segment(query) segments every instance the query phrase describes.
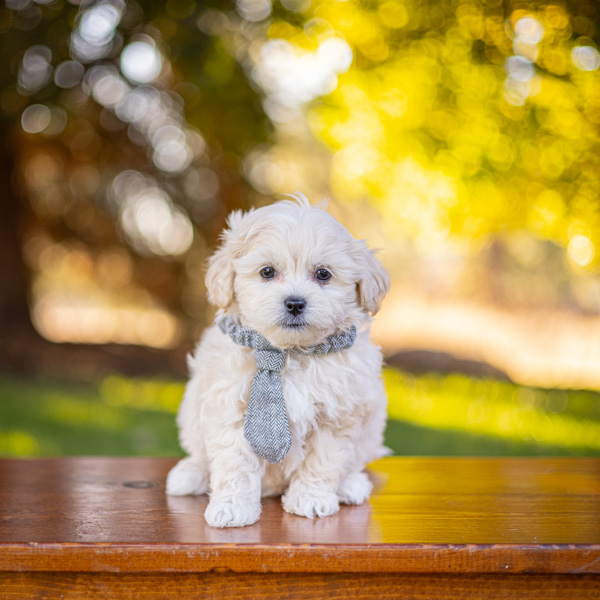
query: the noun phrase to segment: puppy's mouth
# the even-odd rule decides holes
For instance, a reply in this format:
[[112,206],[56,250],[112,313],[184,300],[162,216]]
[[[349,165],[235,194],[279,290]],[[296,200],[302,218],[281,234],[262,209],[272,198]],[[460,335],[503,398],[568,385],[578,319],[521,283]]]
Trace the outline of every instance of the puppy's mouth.
[[308,323],[302,318],[295,317],[289,316],[291,317],[286,317],[281,320],[279,324],[283,329],[292,330],[296,330],[296,331],[304,329],[308,327]]

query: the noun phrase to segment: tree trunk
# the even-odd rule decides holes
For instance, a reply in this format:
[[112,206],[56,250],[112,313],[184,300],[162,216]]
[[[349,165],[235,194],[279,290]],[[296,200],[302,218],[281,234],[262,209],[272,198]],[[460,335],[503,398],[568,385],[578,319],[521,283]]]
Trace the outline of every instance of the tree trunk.
[[15,148],[14,137],[6,120],[0,120],[0,188],[1,192],[0,211],[0,337],[11,336],[20,333],[26,335],[34,332],[31,322],[29,308],[30,273],[22,257],[23,235],[30,212],[21,194],[14,176],[15,166]]
[[16,164],[15,155],[18,144],[6,121],[0,121],[0,370],[19,372],[23,374],[37,373],[62,377],[73,377],[77,379],[93,379],[111,372],[119,372],[131,375],[148,376],[162,374],[186,376],[185,355],[190,349],[189,344],[173,350],[155,350],[139,346],[110,344],[94,345],[59,343],[50,342],[37,333],[31,321],[29,305],[32,274],[24,261],[22,252],[26,231],[35,218],[20,189],[15,173]]

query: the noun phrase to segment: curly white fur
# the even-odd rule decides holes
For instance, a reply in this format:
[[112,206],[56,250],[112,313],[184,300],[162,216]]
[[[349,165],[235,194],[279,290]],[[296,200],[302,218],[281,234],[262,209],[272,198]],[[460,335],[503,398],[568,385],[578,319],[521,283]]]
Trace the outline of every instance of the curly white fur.
[[[372,485],[363,471],[367,463],[386,453],[382,443],[387,401],[381,378],[381,353],[369,340],[370,315],[375,313],[389,288],[389,279],[380,262],[362,241],[358,241],[321,206],[311,206],[300,193],[291,201],[287,200],[243,214],[235,211],[230,217],[219,248],[210,261],[206,280],[210,301],[241,324],[259,332],[277,347],[309,346],[323,342],[327,336],[355,325],[359,333],[353,346],[346,351],[320,356],[287,355],[281,376],[293,445],[281,464],[270,464],[252,451],[243,434],[246,405],[256,365],[253,349],[237,345],[215,326],[207,329],[189,362],[191,375],[178,416],[181,444],[188,455],[173,468],[167,479],[168,495],[211,494],[205,517],[210,526],[229,527],[249,525],[259,520],[262,497],[284,494],[281,502],[285,511],[308,517],[333,515],[341,504],[362,504],[369,496]],[[302,327],[291,329],[281,324],[286,316],[285,299],[298,296],[306,302]],[[276,276],[266,280],[259,273],[267,265],[275,270]],[[315,275],[319,269],[328,269],[332,279],[322,282]]]

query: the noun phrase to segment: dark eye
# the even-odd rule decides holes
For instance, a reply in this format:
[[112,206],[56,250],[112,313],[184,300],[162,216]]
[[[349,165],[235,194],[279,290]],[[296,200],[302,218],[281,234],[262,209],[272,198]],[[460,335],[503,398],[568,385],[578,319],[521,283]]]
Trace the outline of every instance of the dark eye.
[[260,275],[265,279],[270,279],[274,277],[276,273],[275,269],[273,267],[267,266],[260,271]]
[[331,277],[332,276],[331,272],[326,269],[322,268],[316,271],[315,276],[317,280],[322,281],[328,281]]

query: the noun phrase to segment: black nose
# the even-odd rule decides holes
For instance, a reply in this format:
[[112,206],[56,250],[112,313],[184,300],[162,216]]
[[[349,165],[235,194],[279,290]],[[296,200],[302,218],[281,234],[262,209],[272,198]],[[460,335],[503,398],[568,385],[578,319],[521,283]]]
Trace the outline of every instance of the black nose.
[[305,309],[306,303],[303,298],[293,297],[288,297],[284,302],[286,308],[288,312],[294,316],[298,315]]

